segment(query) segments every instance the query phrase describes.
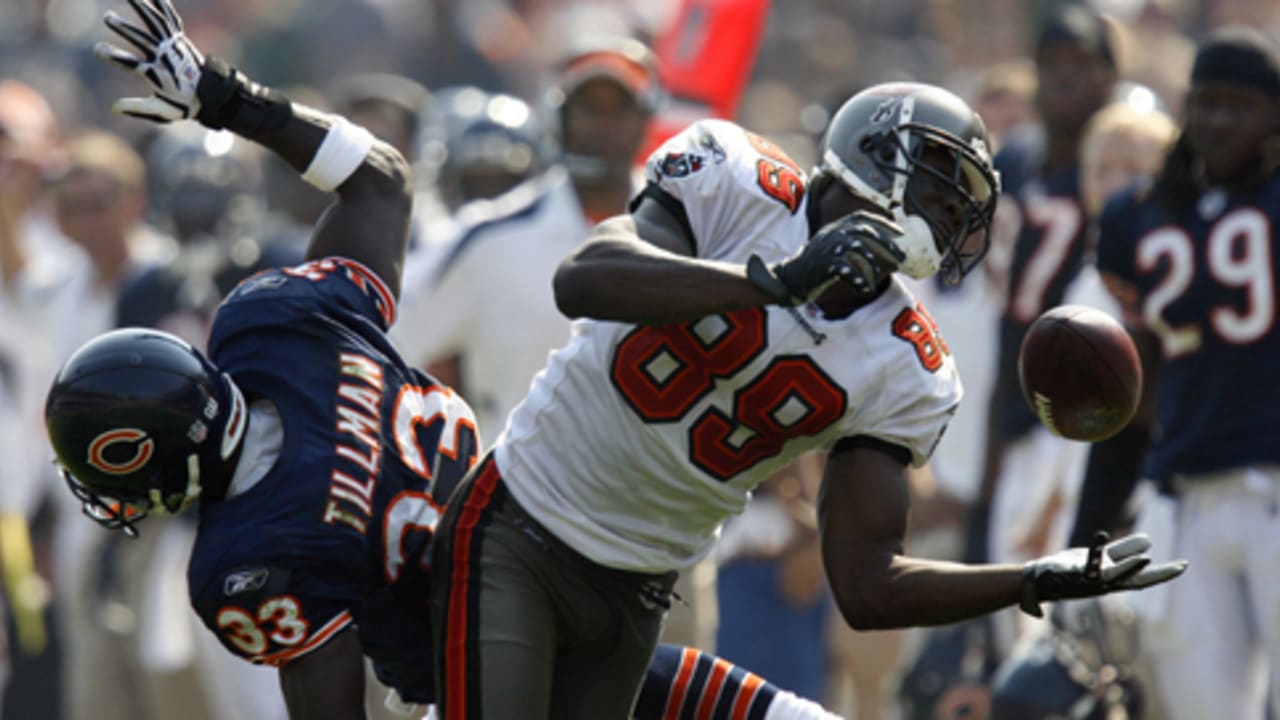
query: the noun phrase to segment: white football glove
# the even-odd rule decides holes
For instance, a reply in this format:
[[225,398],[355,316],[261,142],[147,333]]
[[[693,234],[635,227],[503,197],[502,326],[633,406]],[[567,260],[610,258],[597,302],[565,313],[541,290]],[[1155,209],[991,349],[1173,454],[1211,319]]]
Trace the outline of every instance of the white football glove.
[[1028,562],[1025,566],[1020,608],[1035,617],[1044,617],[1039,602],[1092,597],[1117,591],[1139,589],[1174,579],[1186,569],[1188,561],[1182,560],[1153,565],[1146,552],[1152,545],[1147,535],[1133,534],[1109,543],[1106,532],[1098,532],[1089,548],[1072,548]]
[[117,100],[112,108],[115,112],[160,123],[195,117],[201,108],[196,92],[205,58],[184,34],[182,22],[169,0],[128,0],[142,22],[140,26],[124,19],[113,11],[108,11],[104,17],[105,24],[133,47],[135,51],[126,50],[106,42],[96,43],[94,50],[97,56],[146,80],[154,93],[149,97],[128,97]]

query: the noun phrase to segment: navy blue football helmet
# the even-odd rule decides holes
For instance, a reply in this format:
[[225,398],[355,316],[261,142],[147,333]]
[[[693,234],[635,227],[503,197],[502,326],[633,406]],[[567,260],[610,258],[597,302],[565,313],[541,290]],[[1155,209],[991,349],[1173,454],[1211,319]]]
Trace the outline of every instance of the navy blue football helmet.
[[197,350],[172,334],[133,327],[109,332],[86,343],[71,356],[58,373],[47,396],[45,412],[47,430],[63,476],[73,494],[82,501],[84,512],[102,525],[136,535],[135,523],[150,513],[176,515],[200,495],[203,481],[229,478],[247,425],[246,401],[234,383]]

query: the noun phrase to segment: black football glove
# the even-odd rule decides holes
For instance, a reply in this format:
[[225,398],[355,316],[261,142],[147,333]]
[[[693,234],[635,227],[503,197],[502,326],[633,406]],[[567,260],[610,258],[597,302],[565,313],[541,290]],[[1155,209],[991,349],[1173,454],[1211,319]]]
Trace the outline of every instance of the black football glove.
[[1107,533],[1099,531],[1088,548],[1072,548],[1025,563],[1020,606],[1023,611],[1036,617],[1044,617],[1039,602],[1092,597],[1117,591],[1139,589],[1174,579],[1186,569],[1187,561],[1181,560],[1151,566],[1151,558],[1144,553],[1151,547],[1151,540],[1144,534],[1133,534],[1109,543]]
[[769,268],[759,256],[752,254],[747,263],[748,278],[771,295],[776,303],[787,306],[799,305],[811,301],[836,281],[842,280],[849,283],[861,298],[869,298],[906,257],[894,242],[902,233],[902,229],[890,220],[860,210],[822,227],[799,253]]

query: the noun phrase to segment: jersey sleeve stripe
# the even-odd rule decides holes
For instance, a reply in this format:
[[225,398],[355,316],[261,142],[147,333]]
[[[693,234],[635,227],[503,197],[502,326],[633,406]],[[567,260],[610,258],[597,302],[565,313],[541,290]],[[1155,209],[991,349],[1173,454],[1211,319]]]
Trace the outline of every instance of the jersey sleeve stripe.
[[675,680],[672,686],[663,717],[669,720],[678,719],[680,710],[684,702],[685,696],[689,688],[689,683],[697,663],[699,652],[691,648],[685,648],[682,653],[680,664]]
[[252,662],[279,667],[285,665],[299,657],[306,654],[319,647],[353,622],[349,611],[344,611],[323,626],[309,639],[301,646],[252,658]]
[[715,658],[710,676],[706,682],[697,711],[696,720],[711,720],[718,705],[719,696],[731,666],[728,662],[719,658]]
[[379,275],[360,262],[350,258],[335,258],[339,263],[369,283],[372,287],[379,300],[379,311],[388,327],[392,326],[396,317],[397,309],[397,304],[395,296]]
[[747,720],[758,691],[765,684],[761,677],[752,673],[747,673],[743,679],[737,693],[737,697],[731,715],[731,720]]

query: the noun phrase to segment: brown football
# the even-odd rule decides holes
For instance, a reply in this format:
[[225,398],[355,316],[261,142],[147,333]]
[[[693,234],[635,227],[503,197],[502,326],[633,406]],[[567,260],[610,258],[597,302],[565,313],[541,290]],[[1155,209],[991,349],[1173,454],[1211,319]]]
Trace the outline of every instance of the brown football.
[[1122,325],[1105,312],[1082,305],[1063,305],[1046,310],[1030,327],[1020,348],[1019,375],[1024,397],[1042,423],[1053,433],[1074,440],[1094,442],[1110,437],[1125,427],[1133,416],[1141,395],[1142,377],[1138,353],[1132,339]]

